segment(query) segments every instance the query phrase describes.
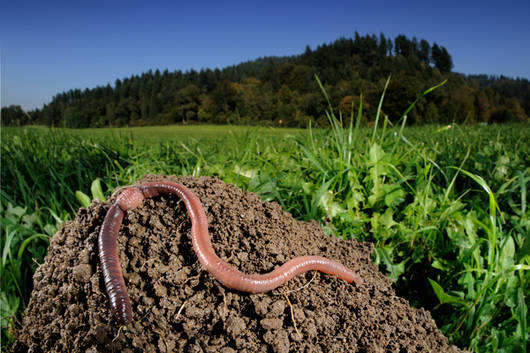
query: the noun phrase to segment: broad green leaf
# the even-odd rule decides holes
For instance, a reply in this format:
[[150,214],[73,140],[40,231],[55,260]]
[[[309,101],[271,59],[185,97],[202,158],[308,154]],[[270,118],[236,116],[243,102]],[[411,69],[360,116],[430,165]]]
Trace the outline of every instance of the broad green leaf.
[[327,209],[327,213],[331,219],[332,218],[333,218],[346,212],[344,208],[340,206],[341,205],[336,202],[332,202],[328,207]]
[[75,196],[80,203],[82,207],[89,207],[91,203],[91,200],[89,196],[79,190],[75,192]]
[[384,200],[385,204],[389,207],[393,207],[399,204],[404,201],[405,194],[404,192],[399,185],[393,184],[387,184],[383,185],[383,191],[385,194]]
[[302,182],[301,185],[302,185],[302,189],[305,194],[311,194],[313,192],[314,186],[314,185],[308,182]]
[[509,277],[505,287],[506,289],[504,296],[504,303],[508,306],[514,308],[517,304],[517,293],[519,286],[519,281],[517,277],[513,275]]
[[384,152],[381,148],[377,143],[374,143],[371,147],[369,152],[370,162],[370,163],[374,165],[378,163],[382,158],[384,156]]
[[514,265],[514,261],[515,247],[514,241],[512,237],[508,236],[505,241],[502,248],[500,255],[500,262],[502,270],[505,271],[507,270]]
[[518,295],[517,316],[517,320],[519,321],[518,326],[521,336],[523,340],[523,343],[526,342],[526,337],[528,333],[527,330],[527,309],[525,301],[525,296],[523,292],[523,288],[519,287],[518,290]]
[[333,193],[329,190],[327,190],[323,192],[318,193],[320,194],[318,201],[319,206],[326,210],[329,206],[331,203],[333,199]]
[[93,199],[101,201],[105,201],[106,199],[104,195],[101,187],[101,183],[99,178],[97,178],[92,182],[91,187],[91,191]]
[[251,169],[241,168],[241,167],[237,165],[235,166],[234,167],[234,171],[235,173],[250,179],[254,178],[258,175],[258,171],[255,169]]
[[374,193],[372,194],[368,197],[368,206],[372,207],[373,206],[374,206],[378,199],[378,195]]
[[392,248],[387,246],[382,247],[374,247],[375,260],[376,264],[384,263],[386,269],[389,273],[389,278],[396,282],[399,278],[404,272],[404,268],[406,260],[403,261],[397,264],[393,263],[392,258]]
[[46,224],[44,227],[45,232],[50,236],[53,236],[57,231],[58,230],[56,226],[52,224]]
[[333,191],[329,190],[321,193],[319,200],[319,204],[330,218],[333,218],[340,214],[345,212],[345,209],[338,203],[334,201],[334,196]]
[[35,213],[31,213],[33,214],[26,214],[22,216],[22,225],[27,228],[32,228],[35,223],[36,225],[37,221],[37,214]]
[[346,204],[349,210],[350,209],[357,209],[361,208],[361,204],[364,200],[364,198],[363,194],[359,191],[355,190],[351,190],[351,194],[350,192],[349,197],[346,201]]
[[18,217],[22,217],[26,212],[27,208],[25,207],[23,208],[19,206],[12,207],[12,205],[10,204],[8,204],[8,208],[7,213],[10,214],[16,215]]
[[441,264],[439,260],[434,260],[431,264],[432,267],[442,271],[446,269],[446,267],[445,266]]
[[447,294],[439,284],[435,281],[429,278],[428,279],[437,297],[441,304],[451,303],[462,304],[463,304],[462,300],[458,297]]
[[14,320],[21,299],[16,296],[8,296],[2,291],[0,294],[0,306],[1,322],[2,328],[9,326],[9,322]]
[[528,234],[526,234],[524,238],[524,240],[523,244],[518,250],[516,256],[517,261],[519,261],[525,256],[530,256],[530,235]]
[[381,224],[386,228],[388,229],[397,224],[393,219],[393,213],[391,209],[389,207],[385,212],[379,219],[380,224]]

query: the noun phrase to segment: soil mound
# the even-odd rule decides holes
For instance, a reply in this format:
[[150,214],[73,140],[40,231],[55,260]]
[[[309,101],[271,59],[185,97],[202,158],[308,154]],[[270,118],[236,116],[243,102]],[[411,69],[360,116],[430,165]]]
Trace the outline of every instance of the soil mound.
[[[232,353],[237,352],[460,352],[456,347],[448,345],[427,311],[411,308],[407,301],[395,295],[389,280],[370,262],[371,244],[339,239],[325,235],[317,221],[303,222],[295,220],[276,203],[265,203],[254,194],[242,191],[215,178],[187,178],[163,177],[181,183],[196,193],[205,209],[214,248],[219,256],[246,273],[264,273],[272,270],[293,257],[305,255],[319,255],[338,260],[358,273],[365,280],[364,284],[349,284],[342,280],[317,272],[310,272],[292,279],[285,285],[271,292],[260,294],[242,293],[225,288],[202,268],[192,248],[190,232],[191,224],[183,203],[174,194],[146,200],[141,207],[127,212],[119,236],[120,259],[132,304],[134,322],[128,326],[120,328],[112,316],[102,277],[97,250],[97,235],[110,203],[95,202],[88,208],[80,209],[75,220],[65,223],[51,241],[46,259],[34,274],[34,290],[14,347],[15,352],[196,352]],[[142,182],[162,179],[150,174]]]

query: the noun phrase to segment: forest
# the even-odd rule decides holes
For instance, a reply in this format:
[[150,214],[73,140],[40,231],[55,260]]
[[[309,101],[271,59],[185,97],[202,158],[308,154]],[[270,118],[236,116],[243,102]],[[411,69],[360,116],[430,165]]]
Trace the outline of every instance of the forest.
[[465,75],[452,72],[453,60],[447,49],[435,43],[399,35],[392,40],[382,34],[361,36],[357,32],[353,38],[342,38],[314,49],[307,46],[303,54],[285,57],[265,57],[221,69],[208,69],[181,71],[155,70],[117,80],[114,84],[83,89],[74,89],[58,94],[40,109],[26,112],[19,106],[13,105],[2,108],[2,126],[34,124],[74,128],[135,126],[204,123],[223,124],[255,124],[275,126],[306,126],[310,122],[318,124],[325,121],[326,99],[317,83],[315,75],[320,79],[336,112],[342,114],[347,123],[353,107],[357,110],[362,98],[363,122],[369,125],[375,118],[375,112],[389,76],[382,112],[392,122],[399,120],[407,107],[426,89],[447,80],[445,84],[418,101],[406,118],[409,124],[485,123],[530,122],[530,83],[527,79],[480,75]]

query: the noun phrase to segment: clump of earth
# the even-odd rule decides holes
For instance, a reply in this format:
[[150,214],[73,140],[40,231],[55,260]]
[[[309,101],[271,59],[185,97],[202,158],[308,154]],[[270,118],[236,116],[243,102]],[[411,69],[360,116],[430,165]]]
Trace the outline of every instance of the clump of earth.
[[34,289],[13,349],[17,352],[203,352],[208,353],[265,352],[461,352],[458,348],[448,345],[428,311],[411,307],[407,301],[396,295],[391,283],[370,260],[373,244],[341,239],[325,234],[317,221],[305,222],[296,220],[276,203],[263,202],[259,197],[215,178],[183,178],[149,175],[138,183],[162,179],[176,181],[188,187],[199,197],[207,214],[213,246],[220,257],[245,273],[266,273],[292,258],[304,255],[318,255],[337,260],[358,273],[364,280],[364,284],[352,283],[318,272],[309,272],[296,277],[275,290],[260,294],[249,294],[228,289],[215,280],[199,263],[192,247],[190,234],[191,224],[184,205],[176,195],[165,195],[146,200],[142,206],[127,212],[118,239],[121,265],[133,308],[133,323],[121,328],[112,316],[102,277],[97,250],[97,236],[106,213],[116,195],[107,203],[95,202],[89,207],[80,209],[74,220],[64,223],[51,240],[46,259],[34,274]]

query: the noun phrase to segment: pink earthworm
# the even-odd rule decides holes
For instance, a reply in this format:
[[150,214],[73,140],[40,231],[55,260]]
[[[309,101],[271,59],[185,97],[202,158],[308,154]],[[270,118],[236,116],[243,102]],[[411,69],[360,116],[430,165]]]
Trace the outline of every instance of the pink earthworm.
[[363,283],[362,279],[355,273],[340,263],[323,257],[313,256],[303,256],[292,259],[271,272],[264,274],[244,274],[218,257],[213,249],[208,231],[208,225],[207,218],[201,203],[195,194],[181,184],[169,181],[159,181],[126,188],[118,197],[116,201],[109,209],[100,230],[98,240],[99,256],[107,293],[110,300],[112,313],[120,324],[125,325],[132,321],[132,310],[130,301],[124,281],[118,257],[117,237],[122,220],[126,211],[141,205],[144,199],[154,197],[161,194],[176,194],[183,200],[192,224],[191,232],[193,248],[202,266],[216,279],[228,288],[244,292],[257,293],[273,290],[297,275],[305,272],[315,270],[338,277],[349,283],[354,282]]

